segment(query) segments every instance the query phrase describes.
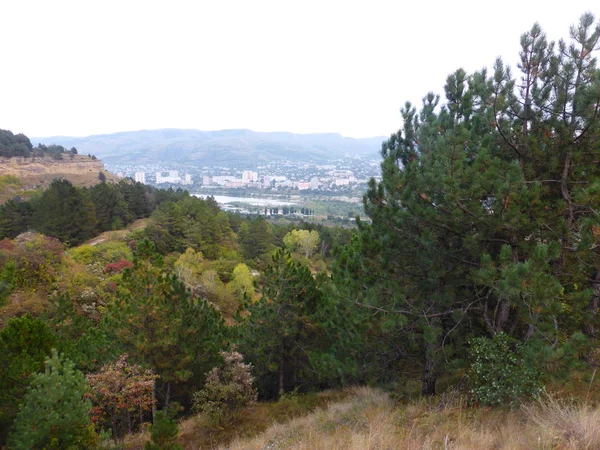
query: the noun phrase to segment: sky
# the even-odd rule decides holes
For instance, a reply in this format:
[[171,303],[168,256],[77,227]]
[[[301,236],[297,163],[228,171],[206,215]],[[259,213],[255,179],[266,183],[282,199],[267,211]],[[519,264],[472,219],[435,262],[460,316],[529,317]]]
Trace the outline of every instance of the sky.
[[288,131],[298,133],[336,132],[349,137],[389,136],[401,126],[400,108],[407,100],[418,104],[427,92],[441,93],[447,75],[461,67],[469,72],[492,66],[498,55],[514,67],[518,56],[520,35],[538,21],[551,40],[568,37],[569,27],[587,10],[600,17],[600,1],[506,0],[499,2],[456,0],[405,1],[355,0],[194,0],[185,1],[87,0],[0,0],[0,128],[34,137],[51,136],[79,136],[145,129],[186,128],[205,130],[244,128],[259,131]]

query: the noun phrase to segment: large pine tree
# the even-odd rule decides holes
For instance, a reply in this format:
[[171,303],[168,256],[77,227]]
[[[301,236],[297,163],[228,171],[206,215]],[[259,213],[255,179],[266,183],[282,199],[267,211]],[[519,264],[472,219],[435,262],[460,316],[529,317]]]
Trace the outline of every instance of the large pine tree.
[[241,327],[240,349],[254,365],[261,395],[272,396],[299,388],[303,390],[338,384],[351,377],[356,362],[353,354],[356,324],[348,309],[338,303],[335,295],[325,295],[323,283],[314,277],[309,268],[295,261],[287,251],[279,250],[273,255],[273,260],[265,272],[266,284],[263,289],[261,299],[248,305],[246,319]]
[[125,347],[134,360],[140,363],[149,365],[160,378],[164,384],[165,391],[163,397],[167,406],[172,396],[174,385],[192,381],[198,381],[218,360],[218,351],[222,349],[225,330],[221,314],[206,300],[193,296],[185,286],[174,274],[164,271],[160,266],[161,257],[156,253],[153,244],[145,240],[138,243],[137,254],[133,268],[125,270],[122,281],[114,301],[109,305],[107,321],[114,330],[116,337]]
[[[444,103],[435,94],[427,94],[419,111],[409,103],[402,109],[403,128],[383,144],[382,182],[371,182],[364,204],[372,224],[360,223],[360,238],[344,257],[341,266],[348,276],[357,277],[357,301],[397,319],[393,331],[405,339],[403,356],[411,355],[420,360],[423,376],[422,393],[433,394],[441,363],[462,351],[465,337],[471,334],[494,334],[504,330],[523,340],[540,338],[555,345],[587,311],[595,314],[600,296],[600,256],[596,250],[600,236],[597,212],[600,206],[600,124],[598,118],[600,103],[600,76],[594,56],[600,34],[591,14],[584,14],[578,26],[572,28],[570,42],[548,43],[538,24],[523,35],[519,79],[498,59],[491,75],[486,69],[469,75],[461,68],[447,78]],[[594,333],[594,321],[590,319],[587,330]]]

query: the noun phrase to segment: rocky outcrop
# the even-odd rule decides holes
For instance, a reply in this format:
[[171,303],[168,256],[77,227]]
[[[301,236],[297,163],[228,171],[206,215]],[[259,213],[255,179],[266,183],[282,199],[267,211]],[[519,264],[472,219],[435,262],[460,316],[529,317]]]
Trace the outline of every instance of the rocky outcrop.
[[12,188],[0,189],[0,197],[0,203],[15,195],[26,194],[23,196],[28,197],[27,192],[35,189],[46,188],[55,178],[65,178],[77,186],[91,186],[99,183],[102,177],[109,182],[117,182],[119,178],[105,170],[103,162],[87,156],[64,154],[62,160],[49,158],[0,157],[0,176],[8,175],[18,177],[18,189]]
[[0,174],[5,175],[13,175],[22,178],[47,174],[59,175],[74,174],[79,175],[87,173],[94,173],[105,172],[103,163],[97,159],[95,160],[87,156],[73,155],[73,158],[66,156],[61,160],[57,160],[49,158],[32,158],[14,157],[10,158],[0,157]]

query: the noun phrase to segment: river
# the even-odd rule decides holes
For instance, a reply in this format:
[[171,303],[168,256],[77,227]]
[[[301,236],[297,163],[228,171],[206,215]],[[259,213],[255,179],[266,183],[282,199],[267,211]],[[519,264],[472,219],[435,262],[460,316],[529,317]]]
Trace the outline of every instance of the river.
[[[221,205],[227,205],[233,203],[243,203],[248,204],[254,206],[282,206],[295,205],[297,202],[286,200],[280,200],[272,198],[266,197],[256,198],[258,197],[238,197],[232,196],[212,195],[216,202]],[[191,195],[201,198],[205,198],[209,195],[193,194]]]

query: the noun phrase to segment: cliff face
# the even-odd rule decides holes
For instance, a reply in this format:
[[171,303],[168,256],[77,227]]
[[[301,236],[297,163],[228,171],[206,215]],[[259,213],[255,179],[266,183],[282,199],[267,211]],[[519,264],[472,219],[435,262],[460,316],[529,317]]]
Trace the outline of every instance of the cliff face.
[[28,158],[16,157],[10,158],[0,157],[0,176],[9,175],[19,178],[18,188],[6,189],[0,189],[0,202],[26,191],[41,188],[45,188],[56,178],[65,178],[77,186],[91,186],[100,182],[99,175],[104,174],[107,182],[117,182],[119,178],[105,170],[104,165],[100,160],[95,160],[90,157],[81,155],[64,155],[62,160],[57,160],[50,158]]
[[0,173],[4,175],[13,175],[22,178],[47,174],[61,175],[72,174],[80,175],[87,173],[95,173],[104,172],[104,164],[99,160],[94,160],[90,157],[78,155],[74,155],[72,160],[69,156],[65,156],[63,160],[57,160],[49,158],[26,158],[18,157],[8,158],[0,157]]

